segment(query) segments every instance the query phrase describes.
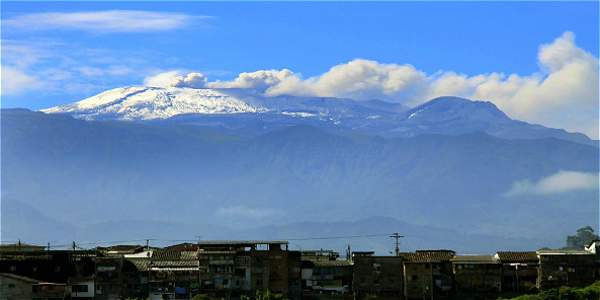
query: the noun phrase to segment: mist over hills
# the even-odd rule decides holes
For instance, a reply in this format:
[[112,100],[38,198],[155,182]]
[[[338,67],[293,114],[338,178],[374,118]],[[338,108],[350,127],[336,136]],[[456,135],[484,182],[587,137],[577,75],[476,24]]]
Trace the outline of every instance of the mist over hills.
[[[189,111],[167,117],[142,118],[125,121],[120,116],[149,115],[179,107],[176,102],[169,94],[196,93],[188,90],[147,90],[152,95],[161,95],[165,108],[146,98],[135,100],[128,94],[96,102],[88,101],[85,109],[75,104],[49,110],[48,114],[17,109],[2,109],[2,240],[117,240],[129,238],[166,237],[186,239],[198,235],[208,238],[282,238],[383,233],[403,230],[412,248],[444,247],[476,251],[493,251],[492,247],[520,249],[562,245],[565,236],[580,226],[598,224],[598,188],[543,194],[507,194],[517,182],[536,182],[564,170],[598,174],[598,145],[586,136],[510,119],[492,104],[451,97],[438,98],[412,109],[379,101],[358,102],[346,99],[287,97],[265,99],[232,91],[215,91],[224,95],[208,100],[194,94],[202,109],[226,108],[212,113]],[[361,239],[359,244],[385,252],[389,241],[382,239]],[[338,247],[348,241],[317,241],[323,247]],[[298,241],[300,247],[318,246],[312,241]]]

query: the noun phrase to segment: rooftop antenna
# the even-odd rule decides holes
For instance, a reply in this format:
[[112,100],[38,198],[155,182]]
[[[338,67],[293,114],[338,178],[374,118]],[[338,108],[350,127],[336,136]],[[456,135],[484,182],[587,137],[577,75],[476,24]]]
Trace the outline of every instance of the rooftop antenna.
[[397,232],[389,236],[390,237],[395,239],[395,255],[398,256],[399,256],[400,251],[399,246],[399,239],[404,237],[405,236],[401,235]]

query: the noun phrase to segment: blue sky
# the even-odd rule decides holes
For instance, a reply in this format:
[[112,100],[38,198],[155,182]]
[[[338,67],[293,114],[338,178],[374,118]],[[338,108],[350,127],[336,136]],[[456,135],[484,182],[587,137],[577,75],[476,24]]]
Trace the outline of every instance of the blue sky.
[[[79,100],[110,88],[143,84],[145,78],[164,71],[200,72],[210,80],[231,81],[242,72],[289,69],[298,77],[304,79],[321,76],[334,66],[346,64],[358,58],[377,63],[367,66],[379,70],[408,65],[424,75],[432,87],[434,79],[449,72],[474,83],[479,75],[502,74],[501,83],[509,90],[509,75],[514,74],[522,81],[535,77],[539,85],[555,71],[548,61],[542,60],[540,46],[555,43],[559,49],[561,36],[574,50],[561,50],[575,55],[597,63],[599,38],[598,25],[598,3],[539,2],[531,3],[505,2],[501,3],[435,2],[389,3],[200,3],[188,2],[172,3],[150,2],[118,3],[112,2],[94,3],[2,2],[2,64],[3,68],[2,107],[22,107],[37,109]],[[498,100],[497,105],[513,116],[539,123],[596,134],[592,128],[597,126],[597,94],[574,89],[564,97],[592,97],[570,114],[557,115],[557,111],[525,112],[530,106],[508,104],[520,99]],[[419,101],[408,99],[407,89],[376,92],[371,89],[356,94],[358,98],[369,96],[413,104]],[[596,113],[586,117],[588,123],[560,126],[580,112],[591,109]],[[316,95],[353,97],[352,91],[336,93],[320,85],[314,88]],[[137,24],[140,20],[155,19],[161,22]],[[461,91],[465,96],[482,94],[479,88],[478,93]],[[97,22],[88,21],[100,13]]]

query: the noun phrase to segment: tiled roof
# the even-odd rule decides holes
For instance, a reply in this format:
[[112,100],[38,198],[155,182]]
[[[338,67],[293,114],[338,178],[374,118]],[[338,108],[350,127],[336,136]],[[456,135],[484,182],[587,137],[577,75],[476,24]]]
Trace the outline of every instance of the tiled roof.
[[352,264],[350,261],[346,260],[323,260],[321,261],[313,261],[313,264],[318,267],[340,267],[351,266]]
[[36,284],[40,282],[41,281],[31,278],[14,274],[10,273],[0,273],[0,278],[5,277],[3,278],[8,278],[19,281],[32,284]]
[[455,252],[450,250],[419,250],[413,253],[400,253],[400,256],[404,258],[407,262],[412,263],[424,263],[439,262],[448,261],[454,257]]
[[148,269],[149,264],[150,260],[145,258],[132,258],[130,259],[126,259],[129,261],[134,264],[134,265],[138,271],[147,271]]
[[197,244],[193,243],[180,243],[182,244],[177,244],[165,247],[163,250],[180,251],[192,251],[197,249],[198,248]]
[[198,252],[194,251],[184,251],[164,250],[157,250],[152,253],[152,257],[150,258],[154,261],[167,260],[198,260],[198,255],[197,257]]
[[455,257],[451,259],[452,263],[456,263],[481,264],[495,264],[499,262],[491,255],[456,255]]
[[156,268],[167,268],[165,267],[173,268],[194,267],[198,267],[198,263],[197,261],[185,260],[174,260],[172,261],[154,261],[150,262],[153,269]]
[[537,262],[538,260],[537,253],[533,251],[520,252],[506,251],[498,251],[497,255],[500,261],[504,263],[518,263],[533,262]]

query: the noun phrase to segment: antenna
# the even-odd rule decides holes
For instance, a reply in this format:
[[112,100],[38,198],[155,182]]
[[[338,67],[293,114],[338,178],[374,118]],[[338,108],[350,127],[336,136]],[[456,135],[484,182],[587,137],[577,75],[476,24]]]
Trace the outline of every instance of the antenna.
[[399,256],[400,251],[399,246],[399,239],[405,237],[396,232],[389,236],[390,237],[395,239],[395,255],[398,256]]

